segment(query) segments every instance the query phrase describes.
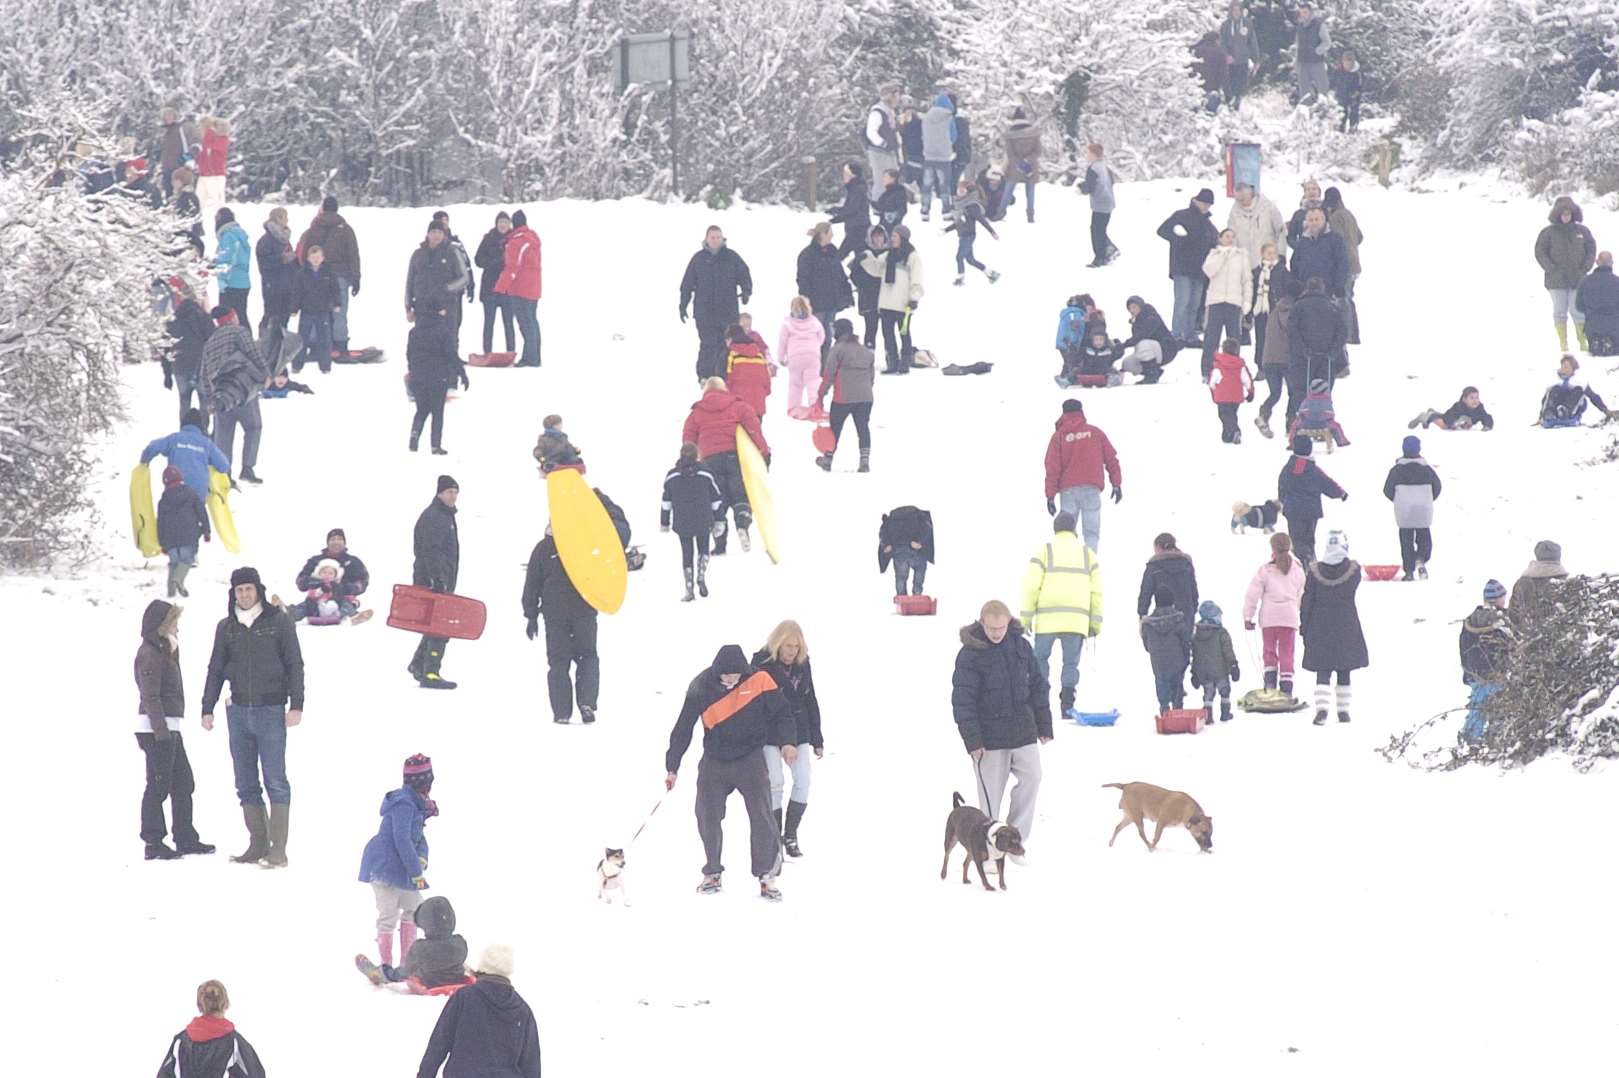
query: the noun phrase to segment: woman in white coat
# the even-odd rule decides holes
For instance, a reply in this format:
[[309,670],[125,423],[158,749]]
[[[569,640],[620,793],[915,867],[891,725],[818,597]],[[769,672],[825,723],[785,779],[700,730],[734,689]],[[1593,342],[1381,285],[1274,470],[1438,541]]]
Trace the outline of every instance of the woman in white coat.
[[[908,374],[914,352],[910,331],[910,320],[923,295],[924,283],[922,260],[912,244],[910,228],[898,224],[893,230],[891,245],[885,250],[864,252],[861,261],[862,269],[880,281],[878,304],[884,343],[885,374]],[[900,341],[896,345],[896,332]]]
[[1235,232],[1228,228],[1220,233],[1218,245],[1209,252],[1203,263],[1203,271],[1208,280],[1202,364],[1202,376],[1205,381],[1209,379],[1214,355],[1226,338],[1241,341],[1241,323],[1252,302],[1252,272],[1247,253],[1237,245]]

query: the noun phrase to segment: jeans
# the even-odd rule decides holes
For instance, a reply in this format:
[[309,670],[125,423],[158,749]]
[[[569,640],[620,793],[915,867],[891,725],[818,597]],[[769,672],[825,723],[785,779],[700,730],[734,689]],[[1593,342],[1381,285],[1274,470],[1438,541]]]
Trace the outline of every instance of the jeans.
[[515,315],[515,319],[522,335],[522,352],[517,363],[521,366],[540,366],[541,331],[537,318],[537,301],[511,295],[509,299]]
[[834,452],[846,419],[852,418],[854,423],[857,436],[858,445],[861,450],[869,450],[871,443],[870,439],[869,418],[873,401],[854,403],[833,403],[830,408],[829,417],[835,444]]
[[[1026,216],[1029,223],[1034,223],[1035,207],[1035,196],[1036,184],[1032,181],[1024,181],[1022,185],[1024,189],[1026,204]],[[1007,186],[1008,196],[1007,200],[1009,206],[1012,202],[1015,184],[1009,182]]]
[[1283,366],[1274,364],[1260,367],[1268,389],[1268,395],[1261,405],[1260,410],[1260,415],[1268,420],[1275,406],[1281,399],[1283,391],[1285,371]]
[[141,823],[140,838],[151,846],[161,842],[167,835],[162,807],[166,799],[170,802],[175,840],[181,848],[201,841],[193,825],[192,796],[194,792],[194,778],[180,732],[171,730],[169,737],[159,742],[153,733],[135,733],[136,740],[145,757],[145,782],[140,813]]
[[1554,323],[1562,325],[1571,314],[1574,322],[1577,326],[1583,326],[1585,322],[1585,314],[1574,307],[1575,289],[1548,289],[1552,302]]
[[1095,486],[1081,485],[1060,490],[1058,497],[1060,510],[1072,514],[1079,519],[1085,543],[1093,552],[1099,550],[1101,489]]
[[1084,638],[1080,633],[1037,633],[1035,637],[1035,656],[1049,679],[1049,662],[1054,646],[1060,641],[1062,654],[1060,680],[1061,699],[1065,708],[1073,706],[1073,697],[1079,681],[1079,664]]
[[925,219],[930,212],[932,199],[935,189],[939,190],[943,214],[950,215],[953,211],[953,189],[952,184],[953,164],[949,162],[929,162],[923,164],[921,191],[921,212]]
[[1173,708],[1178,709],[1184,705],[1184,687],[1183,682],[1184,670],[1166,674],[1154,672],[1155,688],[1158,705],[1161,711]]
[[1223,350],[1225,337],[1238,343],[1238,348],[1232,353],[1240,355],[1241,327],[1242,316],[1240,305],[1228,303],[1216,303],[1207,306],[1201,367],[1202,374],[1205,380],[1211,375],[1214,353]]
[[781,840],[771,815],[768,772],[763,747],[734,760],[723,760],[705,753],[699,762],[695,807],[699,833],[705,852],[704,876],[722,875],[723,822],[728,797],[733,791],[741,793],[750,823],[751,873],[762,880],[774,879],[781,867]]
[[1238,419],[1239,403],[1217,403],[1217,412],[1221,425],[1221,441],[1228,444],[1238,441],[1240,434]]
[[1111,216],[1111,212],[1104,213],[1092,211],[1090,225],[1090,234],[1094,260],[1099,263],[1105,262],[1113,247],[1107,233],[1107,229]]
[[600,668],[597,646],[597,619],[595,611],[582,614],[544,616],[544,625],[548,671],[548,693],[554,719],[567,719],[572,717],[575,694],[575,678],[570,676],[571,671],[576,675],[578,704],[595,710],[598,700]]
[[1489,698],[1501,690],[1500,682],[1475,682],[1471,688],[1467,714],[1464,722],[1462,734],[1466,739],[1478,739],[1484,735],[1486,727],[1486,718],[1484,712],[1484,705]]
[[1186,341],[1195,336],[1201,327],[1203,318],[1203,300],[1207,284],[1207,279],[1200,274],[1195,276],[1176,276],[1172,278],[1174,295],[1171,332],[1177,340]]
[[892,554],[892,567],[895,579],[896,595],[903,596],[907,591],[907,574],[910,578],[910,593],[914,595],[922,595],[928,561],[921,552],[908,549],[896,549]]
[[333,336],[332,327],[335,315],[312,316],[300,313],[299,332],[305,350],[291,369],[300,370],[304,364],[312,360],[316,362],[322,373],[328,373],[332,367],[333,347]]
[[179,398],[179,410],[182,423],[186,412],[192,407],[193,395],[200,403],[199,378],[199,373],[195,371],[188,373],[176,371],[174,375],[174,379]]
[[515,340],[514,316],[508,297],[502,294],[489,293],[483,300],[484,317],[482,335],[482,345],[484,354],[492,352],[495,321],[498,313],[502,320],[507,352],[515,352]]
[[974,253],[975,236],[967,235],[959,235],[956,256],[956,265],[958,276],[964,274],[966,265],[970,265],[983,272],[987,272],[986,268],[983,263],[977,260]]
[[[895,311],[884,309],[880,313],[884,347],[885,368],[887,372],[902,373],[909,369],[913,348],[907,311]],[[896,332],[898,332],[898,344],[896,344]]]
[[[807,805],[811,779],[814,745],[806,742],[796,745],[796,759],[789,766],[792,782],[790,801]],[[773,811],[782,809],[785,784],[784,761],[781,749],[774,745],[765,745],[764,750],[770,785],[770,805]]]
[[331,334],[335,347],[347,349],[349,338],[348,313],[354,279],[339,275],[337,279],[339,298],[339,309],[333,313],[331,324]]
[[168,549],[169,562],[171,566],[183,565],[190,566],[196,563],[198,547],[193,545],[172,547]]
[[[285,709],[281,705],[249,706],[229,704],[226,709],[231,754],[237,795],[242,805],[262,805],[266,791],[271,804],[290,804],[290,785],[287,778],[285,758],[287,733]],[[262,769],[263,789],[259,786]]]
[[410,444],[412,448],[416,446],[420,435],[428,420],[432,422],[430,442],[433,449],[441,448],[442,431],[444,420],[444,412],[448,388],[443,385],[430,389],[418,389],[414,391],[416,411],[412,422]]
[[1432,555],[1431,528],[1399,528],[1399,541],[1403,569],[1407,572],[1411,572],[1420,564],[1424,564],[1430,560]]
[[1031,834],[1036,802],[1042,777],[1042,770],[1038,742],[1012,749],[988,749],[975,764],[980,809],[992,819],[999,819],[999,809],[1009,778],[1015,777],[1017,781],[1012,790],[1009,811],[1005,822],[1016,828],[1026,843]]
[[241,470],[252,470],[256,464],[262,433],[262,422],[259,399],[256,397],[246,403],[216,415],[213,440],[226,459],[227,463],[234,463],[233,451],[236,429],[239,424],[243,431],[243,442],[241,462]]

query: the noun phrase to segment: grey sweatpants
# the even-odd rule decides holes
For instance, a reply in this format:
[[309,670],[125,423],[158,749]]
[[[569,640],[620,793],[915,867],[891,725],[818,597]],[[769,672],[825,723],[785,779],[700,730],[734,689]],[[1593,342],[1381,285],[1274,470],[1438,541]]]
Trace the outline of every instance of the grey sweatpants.
[[706,860],[703,870],[704,876],[719,876],[724,870],[721,860],[726,803],[732,791],[741,793],[749,819],[752,874],[761,879],[772,879],[779,873],[781,865],[781,844],[770,807],[770,782],[764,751],[761,747],[736,760],[717,759],[706,754],[700,760],[697,779],[695,811]]
[[411,919],[423,900],[420,892],[413,888],[409,889],[398,888],[381,881],[374,880],[370,883],[373,890],[378,915],[376,924],[378,933],[391,935],[399,925],[402,915]]
[[981,811],[993,819],[1000,819],[999,809],[1009,777],[1016,777],[1017,781],[1011,792],[1010,810],[1004,821],[1016,828],[1025,841],[1029,838],[1032,828],[1035,806],[1042,774],[1038,742],[1013,749],[988,749],[976,766]]

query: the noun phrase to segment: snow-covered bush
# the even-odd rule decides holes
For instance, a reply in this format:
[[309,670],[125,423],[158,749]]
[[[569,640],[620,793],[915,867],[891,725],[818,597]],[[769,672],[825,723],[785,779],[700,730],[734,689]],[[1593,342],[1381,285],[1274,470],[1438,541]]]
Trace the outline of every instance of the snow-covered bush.
[[1549,189],[1561,191],[1588,187],[1602,195],[1619,190],[1619,91],[1588,89],[1581,93],[1579,104],[1546,121],[1526,120],[1512,139],[1508,151],[1509,170],[1537,194]]
[[[71,171],[58,171],[57,164],[68,159],[62,147],[37,146],[24,163],[0,176],[0,351],[0,564],[18,566],[79,553],[88,534],[86,486],[94,461],[89,444],[120,415],[119,363],[149,360],[168,343],[164,314],[153,307],[153,280],[190,273],[178,251],[174,218],[117,188],[87,196]],[[74,145],[92,140],[68,129]]]

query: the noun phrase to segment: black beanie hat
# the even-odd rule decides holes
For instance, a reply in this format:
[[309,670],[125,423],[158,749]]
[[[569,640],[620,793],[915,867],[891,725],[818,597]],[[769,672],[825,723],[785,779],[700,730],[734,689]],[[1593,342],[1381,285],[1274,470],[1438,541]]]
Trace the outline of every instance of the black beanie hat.
[[519,209],[512,213],[510,219],[514,227],[526,227],[527,221],[525,210]]
[[712,671],[717,675],[735,674],[739,675],[746,672],[749,667],[745,654],[739,646],[733,644],[723,646],[717,653],[711,667]]
[[1307,435],[1297,435],[1292,439],[1290,448],[1295,455],[1308,458],[1311,454],[1313,442]]
[[430,232],[435,230],[444,233],[446,230],[446,225],[440,218],[435,217],[430,220],[430,224],[427,227],[426,231]]
[[226,223],[233,222],[235,219],[233,212],[227,207],[221,207],[216,211],[215,218],[215,226],[216,230]]
[[337,212],[339,208],[338,201],[335,196],[329,195],[322,200],[321,208],[323,212]]
[[448,489],[454,489],[459,490],[459,484],[454,478],[446,474],[438,476],[436,493],[441,493]]
[[1083,406],[1080,400],[1073,398],[1069,398],[1064,400],[1062,407],[1063,413],[1083,413]]
[[342,528],[332,528],[327,534],[326,538],[329,540],[334,536],[343,538],[346,543],[346,534]]
[[834,321],[833,326],[833,331],[834,339],[840,340],[853,335],[854,329],[852,322],[848,319],[840,318]]

